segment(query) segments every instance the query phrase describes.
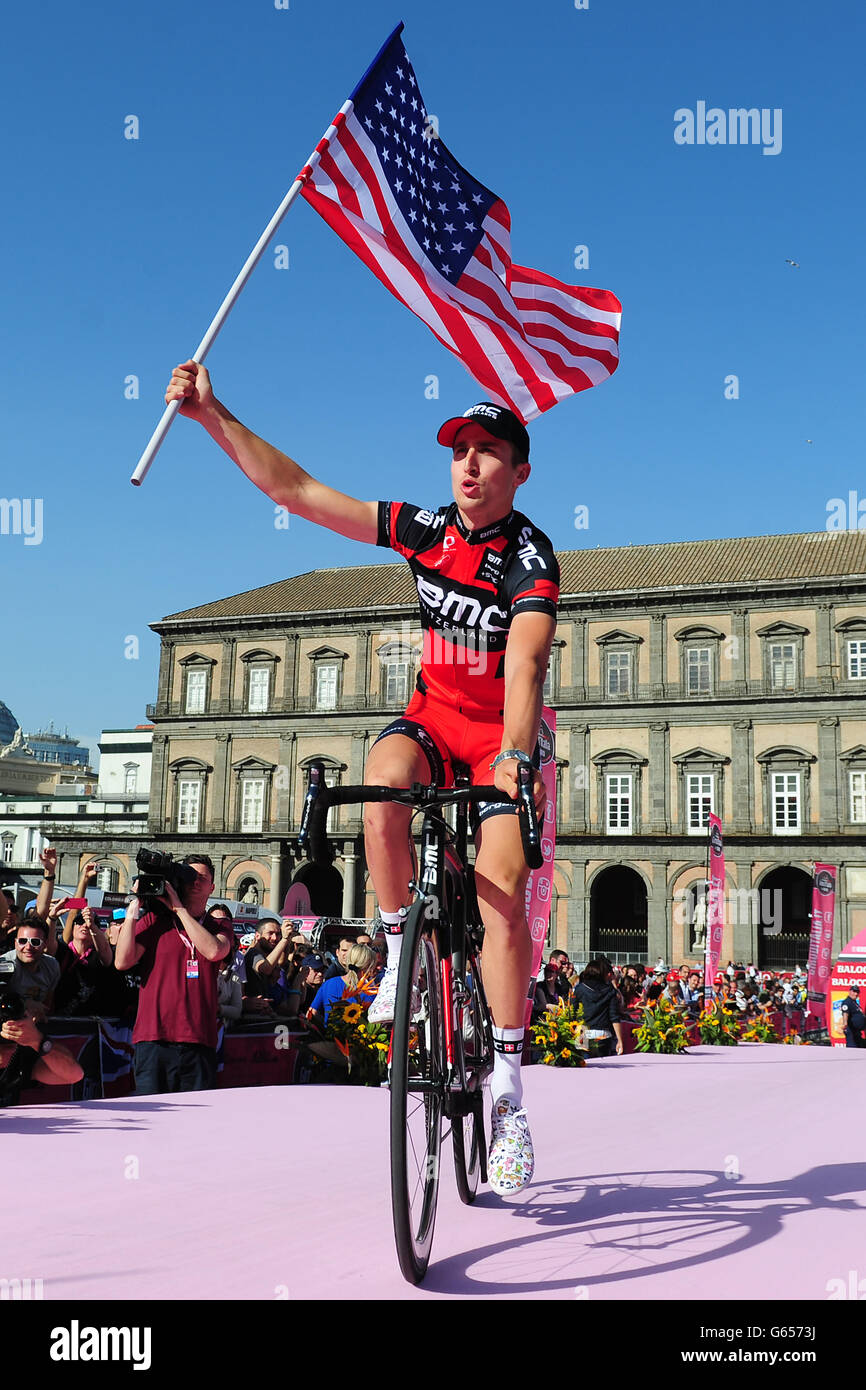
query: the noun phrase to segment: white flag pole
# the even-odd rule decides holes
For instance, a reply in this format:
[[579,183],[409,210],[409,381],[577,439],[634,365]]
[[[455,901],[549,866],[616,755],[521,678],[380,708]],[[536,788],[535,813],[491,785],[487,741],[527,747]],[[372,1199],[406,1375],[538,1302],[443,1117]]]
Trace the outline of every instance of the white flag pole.
[[[222,303],[193,356],[193,360],[203,363],[230,311],[287,211],[306,182],[331,140],[353,108],[353,101],[347,100],[319,143],[276,211],[249,256]],[[168,404],[130,480],[135,487],[141,485],[182,403],[177,399]]]

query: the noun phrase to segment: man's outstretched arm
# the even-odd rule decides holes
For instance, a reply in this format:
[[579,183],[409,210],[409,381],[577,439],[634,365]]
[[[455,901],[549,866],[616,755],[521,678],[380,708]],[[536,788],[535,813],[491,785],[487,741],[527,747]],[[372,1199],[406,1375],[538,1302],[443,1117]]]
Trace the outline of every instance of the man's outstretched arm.
[[356,540],[376,544],[378,532],[378,503],[361,501],[320,483],[286,455],[247,429],[214,397],[207,368],[191,359],[175,368],[165,394],[166,403],[176,399],[183,400],[179,413],[199,422],[258,488],[291,513]]

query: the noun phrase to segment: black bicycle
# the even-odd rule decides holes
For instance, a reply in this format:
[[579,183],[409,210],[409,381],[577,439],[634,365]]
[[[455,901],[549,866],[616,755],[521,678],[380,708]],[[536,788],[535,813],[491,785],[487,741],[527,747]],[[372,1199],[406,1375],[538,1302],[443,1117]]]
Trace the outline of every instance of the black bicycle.
[[[298,841],[318,861],[327,860],[326,811],[333,805],[387,800],[411,807],[423,816],[420,840],[420,867],[409,886],[414,895],[404,927],[389,1058],[391,1183],[394,1230],[400,1268],[407,1280],[416,1284],[424,1277],[430,1258],[438,1194],[443,1122],[449,1123],[458,1192],[464,1203],[473,1203],[480,1183],[487,1180],[483,1098],[483,1084],[493,1067],[492,1027],[479,964],[483,933],[472,868],[468,862],[469,808],[472,803],[509,801],[496,787],[469,787],[461,777],[448,791],[416,783],[408,789],[375,786],[325,787],[323,764],[312,763]],[[532,792],[532,768],[518,764],[518,810],[525,860],[531,869],[541,866],[542,854]],[[442,813],[449,806],[457,808],[453,830]]]

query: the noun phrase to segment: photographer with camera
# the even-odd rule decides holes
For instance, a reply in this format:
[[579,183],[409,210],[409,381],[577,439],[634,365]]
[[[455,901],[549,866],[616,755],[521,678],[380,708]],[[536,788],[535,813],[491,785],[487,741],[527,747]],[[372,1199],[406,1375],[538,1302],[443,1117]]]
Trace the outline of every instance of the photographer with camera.
[[266,999],[276,1008],[284,1001],[293,950],[291,939],[292,923],[288,920],[281,923],[275,919],[260,919],[257,925],[255,940],[244,958],[246,979],[244,992],[247,1000]]
[[153,1094],[212,1089],[216,1081],[217,1007],[217,976],[220,962],[233,948],[233,929],[210,919],[205,907],[214,887],[213,862],[205,855],[192,853],[180,864],[171,863],[171,857],[141,851],[136,861],[141,872],[133,887],[142,893],[147,909],[139,918],[140,901],[138,895],[130,901],[117,943],[115,965],[120,971],[137,966],[141,980],[138,1010],[133,1036],[136,1094]]

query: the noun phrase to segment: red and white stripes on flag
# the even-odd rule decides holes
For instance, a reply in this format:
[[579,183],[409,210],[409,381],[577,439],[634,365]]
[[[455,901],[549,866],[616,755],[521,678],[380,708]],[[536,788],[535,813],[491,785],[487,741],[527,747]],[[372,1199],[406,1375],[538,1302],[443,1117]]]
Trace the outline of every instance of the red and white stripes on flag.
[[[462,362],[491,398],[506,404],[527,422],[562,399],[607,379],[617,367],[621,304],[610,291],[566,285],[543,273],[511,263],[510,215],[504,203],[467,174],[432,131],[402,44],[395,34],[335,121],[336,133],[319,147],[320,159],[302,171],[304,197],[392,293],[417,315]],[[485,215],[473,224],[473,205]]]

